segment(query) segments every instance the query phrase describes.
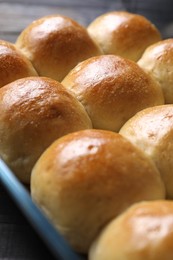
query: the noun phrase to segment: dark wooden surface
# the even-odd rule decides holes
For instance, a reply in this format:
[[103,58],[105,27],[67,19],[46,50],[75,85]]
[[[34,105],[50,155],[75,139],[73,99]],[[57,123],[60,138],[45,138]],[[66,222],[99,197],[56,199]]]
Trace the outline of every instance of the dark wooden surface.
[[[7,1],[0,1],[0,39],[14,42],[21,31],[30,23],[34,20],[46,15],[58,13],[71,17],[86,27],[94,18],[101,14],[113,10],[126,10],[144,15],[154,23],[161,32],[164,38],[173,37],[173,5],[172,0],[147,0],[143,1],[137,0],[136,1],[124,0],[119,1],[113,0],[51,0],[11,0]],[[9,260],[10,259],[53,259],[53,257],[48,251],[43,243],[36,234],[15,205],[0,183],[0,260],[3,259]]]
[[12,260],[15,259],[39,260],[43,260],[54,259],[53,255],[49,251],[43,242],[27,221],[23,215],[16,206],[4,188],[0,186],[0,207],[1,211],[0,212],[0,259]]
[[87,25],[97,16],[105,12],[113,10],[125,10],[138,13],[144,15],[154,23],[160,29],[162,33],[164,38],[173,36],[173,17],[172,19],[173,4],[172,0],[147,0],[143,1],[139,0],[8,0],[4,1],[0,1],[0,39],[8,40],[14,42],[21,31],[26,26],[31,22],[36,19],[46,15],[57,13],[63,14],[68,16],[76,20],[83,25]]

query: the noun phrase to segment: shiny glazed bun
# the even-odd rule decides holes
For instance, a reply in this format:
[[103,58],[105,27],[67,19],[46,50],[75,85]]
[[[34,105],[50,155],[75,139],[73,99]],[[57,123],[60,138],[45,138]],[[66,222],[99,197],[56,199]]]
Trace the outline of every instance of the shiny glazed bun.
[[147,107],[163,104],[164,100],[162,91],[158,83],[148,75],[134,62],[118,56],[112,55],[102,55],[85,60],[77,65],[65,78],[62,83],[66,88],[70,89],[84,106],[92,121],[94,128],[97,128],[115,131],[119,131],[120,127],[131,117],[137,112]]
[[105,54],[115,54],[136,61],[140,58],[145,49],[150,45],[160,40],[161,36],[157,28],[147,19],[143,16],[123,11],[112,11],[114,12],[109,12],[102,15],[96,18],[88,27],[88,31],[90,35],[95,41],[102,49]]
[[29,183],[31,171],[34,164],[41,154],[54,140],[67,133],[87,128],[91,128],[91,122],[81,104],[59,83],[51,79],[38,77],[29,77],[14,81],[0,89],[0,155],[5,162],[9,165],[19,179],[25,183]]
[[46,76],[55,79],[59,81],[63,79],[68,72],[77,64],[81,61],[92,56],[100,55],[102,50],[96,45],[87,32],[87,30],[76,22],[69,18],[61,15],[51,15],[39,19],[30,24],[19,36],[16,42],[16,46],[20,49],[33,64],[37,71],[40,76]]
[[160,172],[165,184],[167,192],[167,196],[173,199],[173,153],[173,105],[164,105],[162,106],[158,106],[151,108],[146,109],[138,113],[133,117],[121,128],[120,133],[144,151],[155,163]]
[[90,249],[89,256],[89,260],[159,260],[172,260],[173,258],[173,201],[159,200],[157,201],[143,202],[137,203],[129,208],[121,215],[117,218],[110,222],[103,230],[96,240],[92,245]]
[[31,194],[33,199],[44,211],[56,227],[62,234],[76,251],[86,253],[93,240],[105,224],[120,213],[130,205],[135,202],[143,200],[153,200],[165,197],[165,190],[158,171],[153,162],[141,151],[120,135],[110,131],[91,129],[76,132],[67,135],[54,142],[41,156],[34,167],[31,176]]
[[165,103],[173,103],[173,39],[168,39],[161,41],[152,45],[148,47],[138,62],[139,66],[143,68],[148,73],[152,75],[160,84],[163,90],[163,92],[165,99]]
[[11,82],[24,77],[33,76],[37,76],[37,73],[29,60],[11,43],[6,41],[0,40],[0,87],[2,87],[7,84]]

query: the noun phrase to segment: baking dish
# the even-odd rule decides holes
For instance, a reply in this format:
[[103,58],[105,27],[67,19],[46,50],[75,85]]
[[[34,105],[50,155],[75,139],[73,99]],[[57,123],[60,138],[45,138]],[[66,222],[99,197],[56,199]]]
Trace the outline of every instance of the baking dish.
[[75,253],[68,244],[65,240],[53,226],[41,211],[32,200],[28,190],[15,176],[8,166],[5,163],[1,158],[0,161],[0,181],[14,201],[19,208],[35,230],[56,259],[65,260],[69,259],[72,260],[79,260],[83,259],[83,257]]

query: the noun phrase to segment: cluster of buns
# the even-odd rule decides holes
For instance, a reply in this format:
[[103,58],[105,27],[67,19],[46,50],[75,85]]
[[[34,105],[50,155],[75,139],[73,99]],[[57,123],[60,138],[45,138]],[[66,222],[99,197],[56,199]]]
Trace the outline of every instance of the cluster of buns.
[[15,44],[0,40],[0,155],[21,181],[30,185],[32,198],[45,213],[55,226],[66,239],[75,251],[89,255],[90,260],[152,259],[172,259],[173,235],[173,173],[172,144],[173,134],[173,39],[162,40],[158,29],[143,16],[122,11],[124,12],[110,12],[99,17],[86,28],[69,18],[61,15],[46,16],[33,22],[21,32]]
[[155,78],[160,84],[162,88],[165,99],[165,103],[169,104],[173,103],[173,39],[166,39],[153,44],[146,49],[142,56],[138,61],[138,65]]
[[118,132],[125,122],[139,111],[145,108],[157,105],[160,105],[164,104],[164,99],[161,87],[153,78],[148,75],[134,62],[119,56],[111,55],[100,55],[102,56],[93,57],[80,63],[73,69],[67,75],[62,82],[63,85],[72,92],[83,105],[85,108],[92,121],[94,128],[114,131]]
[[32,64],[18,48],[13,44],[9,42],[2,40],[0,40],[0,88],[8,84],[9,83],[21,78],[32,76],[36,76],[38,75],[35,69]]
[[143,260],[147,259],[151,260],[155,259],[160,260],[164,259],[169,260],[173,259],[173,253],[172,249],[173,243],[173,202],[164,200],[159,200],[150,202],[148,201],[135,204],[128,209],[121,215],[115,219],[110,222],[103,230],[97,239],[93,244],[90,250],[89,255],[89,260]]
[[115,54],[136,61],[139,59],[147,47],[154,43],[162,39],[160,33],[158,30],[150,21],[143,16],[123,11],[112,11],[114,12],[109,12],[98,17],[87,27],[88,31],[91,36],[98,44],[102,49],[105,54]]
[[92,123],[80,102],[59,83],[51,79],[42,77],[28,77],[26,78],[19,79],[5,86],[0,89],[0,109],[1,113],[0,118],[0,152],[1,156],[11,168],[19,179],[26,183],[30,184],[30,179],[31,171],[35,163],[45,149],[55,140],[65,134],[79,130],[90,128],[92,127]]
[[83,253],[87,252],[92,242],[99,233],[103,226],[133,203],[143,200],[148,200],[163,199],[165,196],[165,189],[157,169],[153,162],[141,151],[134,146],[119,134],[109,131],[103,130],[91,129],[76,132],[65,136],[54,142],[42,155],[37,162],[33,169],[31,179],[31,194],[37,204],[46,209],[48,215],[57,228],[77,251]]
[[44,17],[35,21],[26,28],[19,36],[16,42],[16,46],[21,50],[32,63],[38,72],[39,76],[46,76],[61,81],[70,70],[76,65],[80,62],[90,57],[102,54],[101,49],[94,42],[88,34],[86,29],[75,21],[67,17],[60,15],[53,15]]

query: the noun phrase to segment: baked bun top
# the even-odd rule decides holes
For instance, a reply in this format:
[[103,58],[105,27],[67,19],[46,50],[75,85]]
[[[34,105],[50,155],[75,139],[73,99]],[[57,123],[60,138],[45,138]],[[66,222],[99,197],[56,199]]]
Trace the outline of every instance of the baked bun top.
[[172,143],[173,137],[173,105],[169,104],[171,105],[166,105],[158,106],[151,108],[144,109],[144,110],[139,112],[127,122],[125,124],[121,129],[119,133],[126,137],[128,139],[134,144],[144,151],[155,163],[160,172],[165,184],[167,192],[167,197],[173,198],[173,176],[172,172],[173,166],[173,141]]
[[160,86],[152,77],[148,75],[134,62],[119,56],[111,55],[102,55],[85,60],[77,65],[64,79],[62,83],[65,87],[72,91],[77,98],[85,107],[92,121],[94,128],[97,128],[115,131],[119,131],[120,127],[131,117],[137,112],[147,107],[163,104],[164,102],[163,94]]
[[122,136],[117,133],[103,130],[90,129],[71,133],[59,139],[49,146],[39,159],[33,169],[31,176],[31,194],[33,199],[44,211],[56,227],[64,236],[74,249],[80,252],[86,253],[91,243],[105,223],[119,214],[131,204],[138,201],[145,200],[163,199],[165,196],[165,188],[161,180],[159,172],[152,161],[140,150],[134,146]]
[[16,42],[16,46],[20,49],[33,64],[37,71],[40,76],[45,76],[61,81],[70,70],[77,64],[81,61],[92,56],[100,55],[102,53],[100,49],[94,42],[90,37],[86,29],[75,21],[65,16],[59,15],[51,15],[39,19],[33,22],[26,28],[22,31],[18,38]]
[[7,84],[11,82],[24,77],[33,76],[37,76],[37,73],[29,60],[11,43],[6,41],[0,40],[0,87],[2,87]]
[[172,252],[173,244],[173,201],[160,200],[154,201],[137,203],[131,207],[120,216],[109,223],[101,233],[90,249],[89,260],[118,260],[122,259],[135,260],[147,260],[145,259],[154,260],[161,260],[165,259],[169,260],[173,259],[173,250]]
[[123,11],[112,11],[114,12],[109,12],[102,15],[96,18],[88,27],[88,31],[91,36],[95,41],[102,49],[105,54],[114,54],[137,61],[141,56],[145,49],[150,45],[160,40],[161,40],[161,35],[157,28],[146,18],[140,15],[135,14]]
[[165,103],[173,103],[173,39],[166,39],[152,45],[147,48],[141,58],[138,62],[138,65],[144,69],[148,73],[152,75],[160,84],[163,90],[163,92],[165,99]]
[[82,106],[61,84],[54,80],[46,78],[36,77],[30,77],[17,80],[7,85],[0,89],[0,155],[4,161],[8,164],[20,180],[26,183],[30,183],[30,176],[32,168],[36,161],[44,150],[55,140],[65,134],[75,131],[92,127],[91,122],[86,112]]

